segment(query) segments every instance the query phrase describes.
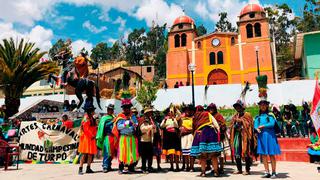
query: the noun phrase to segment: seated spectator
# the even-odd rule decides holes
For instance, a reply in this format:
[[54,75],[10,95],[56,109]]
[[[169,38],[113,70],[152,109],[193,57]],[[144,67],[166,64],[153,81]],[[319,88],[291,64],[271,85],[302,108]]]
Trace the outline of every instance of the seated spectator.
[[67,127],[68,128],[73,128],[73,121],[69,119],[67,114],[64,114],[62,117],[61,122],[57,124],[60,124]]
[[179,86],[179,87],[182,86],[184,86],[183,82],[181,80]]
[[65,100],[64,102],[63,109],[64,112],[70,111],[70,105],[69,100]]
[[175,83],[174,88],[179,88],[179,83],[177,81],[176,84]]
[[77,108],[77,105],[75,100],[72,100],[71,103],[70,107],[70,111],[72,111]]

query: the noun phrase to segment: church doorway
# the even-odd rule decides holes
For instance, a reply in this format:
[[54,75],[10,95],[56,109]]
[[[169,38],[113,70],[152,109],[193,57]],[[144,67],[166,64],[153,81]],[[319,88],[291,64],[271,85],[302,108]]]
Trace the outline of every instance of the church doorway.
[[228,76],[226,72],[224,70],[220,69],[215,69],[211,71],[208,76],[207,83],[209,85],[224,84],[228,84]]

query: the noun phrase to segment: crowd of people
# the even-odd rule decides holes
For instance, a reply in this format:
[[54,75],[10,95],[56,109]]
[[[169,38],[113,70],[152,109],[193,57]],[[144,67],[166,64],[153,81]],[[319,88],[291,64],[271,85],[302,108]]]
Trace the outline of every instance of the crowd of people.
[[[275,156],[281,153],[276,134],[279,128],[276,116],[269,109],[269,102],[265,100],[259,101],[259,115],[254,118],[246,111],[244,103],[239,100],[233,106],[236,112],[232,118],[230,125],[227,125],[225,120],[222,115],[218,112],[215,104],[210,104],[206,109],[201,106],[186,105],[182,107],[171,105],[168,109],[164,111],[164,118],[154,112],[151,106],[145,107],[139,117],[137,110],[133,108],[130,100],[126,99],[122,101],[122,106],[123,111],[117,115],[114,114],[114,107],[111,103],[107,108],[107,114],[98,121],[94,118],[94,112],[95,108],[91,105],[84,105],[85,114],[81,126],[80,140],[78,150],[82,155],[78,174],[82,175],[84,162],[88,162],[85,173],[94,173],[90,165],[95,154],[97,153],[98,149],[102,150],[103,157],[102,168],[105,173],[113,170],[112,163],[113,158],[117,158],[119,165],[118,169],[120,174],[124,174],[132,172],[136,172],[138,162],[141,158],[141,169],[143,173],[162,171],[160,164],[162,155],[169,161],[170,165],[169,171],[195,171],[194,165],[197,160],[201,166],[200,176],[205,178],[207,169],[212,169],[213,176],[217,177],[224,173],[224,149],[226,141],[230,144],[233,158],[236,160],[236,169],[233,174],[238,174],[249,175],[251,166],[254,158],[260,155],[264,165],[265,171],[264,178],[276,178],[276,161]],[[153,169],[153,160],[156,156],[157,163],[157,167]],[[242,168],[242,160],[245,160],[245,172]],[[269,169],[268,157],[271,161],[271,173]],[[226,133],[229,128],[230,133]]]
[[293,104],[284,105],[282,109],[278,105],[273,105],[272,109],[272,113],[275,115],[279,128],[281,137],[309,137],[311,133],[310,131],[312,128],[312,121],[310,115],[310,110],[309,106],[307,102],[304,102],[302,106],[302,110],[300,112],[297,107]]

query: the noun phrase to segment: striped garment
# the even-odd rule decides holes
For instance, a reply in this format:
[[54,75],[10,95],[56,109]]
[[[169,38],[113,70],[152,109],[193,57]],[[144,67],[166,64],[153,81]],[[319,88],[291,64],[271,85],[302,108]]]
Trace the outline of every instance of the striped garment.
[[128,165],[132,164],[138,161],[139,160],[138,145],[138,139],[133,135],[121,135],[119,141],[118,158],[119,162],[124,163],[122,164]]

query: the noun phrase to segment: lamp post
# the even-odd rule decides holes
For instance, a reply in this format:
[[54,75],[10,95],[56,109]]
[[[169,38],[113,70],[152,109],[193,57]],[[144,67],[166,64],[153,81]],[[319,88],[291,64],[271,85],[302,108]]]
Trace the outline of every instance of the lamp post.
[[195,102],[194,91],[194,72],[196,68],[196,65],[194,63],[190,63],[188,66],[189,71],[191,72],[192,78],[192,102],[193,106],[195,106]]
[[144,60],[143,59],[139,61],[139,62],[141,69],[140,74],[141,78],[140,87],[141,89],[143,81],[142,71],[142,67],[144,63]]
[[255,46],[256,55],[257,67],[257,73],[259,77],[260,75],[259,62],[259,46]]
[[144,64],[144,60],[140,60],[139,63],[141,67],[141,71],[140,74],[142,79],[143,79],[142,76],[142,67]]

